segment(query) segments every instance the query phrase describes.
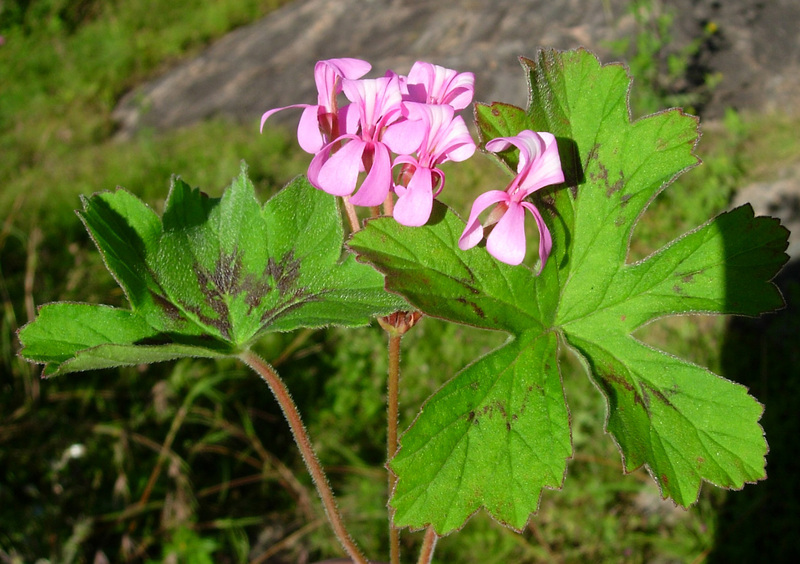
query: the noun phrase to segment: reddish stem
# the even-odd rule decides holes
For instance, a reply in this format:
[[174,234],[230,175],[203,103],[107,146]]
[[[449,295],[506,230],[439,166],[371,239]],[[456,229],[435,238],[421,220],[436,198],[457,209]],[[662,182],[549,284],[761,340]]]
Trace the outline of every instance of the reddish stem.
[[342,197],[342,198],[347,216],[351,227],[352,233],[358,232],[361,228],[360,223],[353,204],[350,202],[350,198],[347,196]]
[[429,564],[431,563],[436,544],[438,540],[438,536],[432,527],[429,527],[426,532],[420,554],[418,564]]
[[[388,379],[387,418],[387,463],[392,460],[398,450],[398,425],[399,403],[399,371],[400,349],[402,335],[395,332],[389,334]],[[390,545],[390,556],[391,564],[400,564],[400,549],[399,530],[393,525],[390,510],[389,523]],[[389,469],[388,474],[388,494],[390,498],[397,482],[397,476]]]
[[307,468],[313,480],[324,507],[328,519],[338,539],[347,553],[353,561],[359,564],[368,564],[366,559],[347,531],[338,510],[332,490],[322,467],[313,448],[309,437],[303,425],[301,417],[284,383],[270,365],[253,352],[248,350],[240,353],[239,358],[265,380],[279,404],[290,426],[294,439],[297,444]]
[[[401,341],[403,335],[414,326],[421,317],[421,312],[405,312],[401,311],[382,318],[378,318],[378,322],[386,332],[389,338],[388,365],[387,422],[387,466],[398,450],[399,383],[399,372]],[[391,564],[400,564],[400,549],[399,530],[393,526],[390,509],[389,520],[390,550]],[[388,493],[390,497],[393,493],[397,480],[393,472],[389,468],[388,477]]]

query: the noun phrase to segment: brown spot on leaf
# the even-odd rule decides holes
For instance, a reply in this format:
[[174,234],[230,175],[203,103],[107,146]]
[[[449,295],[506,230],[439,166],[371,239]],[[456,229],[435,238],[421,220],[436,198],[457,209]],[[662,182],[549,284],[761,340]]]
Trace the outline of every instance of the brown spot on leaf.
[[642,406],[646,411],[648,408],[645,401],[632,384],[623,376],[611,371],[606,373],[601,375],[601,381],[609,395],[609,397],[616,396],[616,389],[610,384],[613,383],[627,391],[633,393],[633,399],[634,403]]
[[462,286],[475,295],[479,295],[481,292],[480,290],[476,288],[473,284],[474,278],[472,281],[468,281],[463,279],[458,281],[462,284]]
[[484,319],[486,316],[485,312],[474,302],[467,299],[463,297],[458,297],[456,301],[464,305],[470,306],[475,313],[477,315],[481,318]]
[[[653,387],[648,384],[643,382],[642,384],[643,388],[667,406],[674,409],[674,406],[665,394],[659,390]],[[648,397],[647,402],[649,408],[649,398],[647,393],[644,397]]]
[[597,160],[600,146],[600,144],[596,143],[590,150],[587,156],[587,165],[588,167],[588,163],[592,161]]
[[569,186],[569,190],[571,194],[573,199],[576,199],[578,195],[578,189],[577,185],[570,184]]
[[594,182],[601,182],[607,184],[608,180],[608,170],[606,166],[602,163],[598,163],[598,172],[590,172],[589,175],[590,179]]
[[264,271],[264,276],[267,276],[274,280],[281,296],[285,295],[298,279],[300,272],[300,260],[294,258],[293,250],[288,250],[277,263],[271,256],[269,259],[266,267]]
[[248,314],[252,313],[253,309],[257,308],[260,304],[262,299],[272,290],[272,286],[263,279],[260,279],[253,275],[248,273],[241,286],[242,290],[246,293],[245,298],[245,302],[249,307]]
[[286,300],[267,310],[261,315],[260,323],[267,325],[271,323],[277,318],[293,311],[305,304],[321,300],[319,296],[308,293],[305,293],[305,289],[299,288]]
[[705,269],[699,269],[694,271],[679,273],[675,275],[679,277],[683,283],[690,283],[694,281],[695,276],[703,273]]
[[624,184],[624,180],[621,176],[614,184],[607,187],[606,194],[607,197],[611,197],[614,194],[622,190]]
[[170,320],[180,320],[185,319],[179,308],[163,296],[150,291],[150,294],[154,302],[165,314]]

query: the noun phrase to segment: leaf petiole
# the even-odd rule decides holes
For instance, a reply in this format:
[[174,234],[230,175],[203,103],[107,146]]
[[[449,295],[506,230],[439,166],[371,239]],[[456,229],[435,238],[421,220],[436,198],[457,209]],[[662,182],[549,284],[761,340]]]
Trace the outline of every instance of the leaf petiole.
[[254,352],[249,350],[239,353],[238,358],[250,367],[266,382],[279,404],[288,422],[295,441],[318,492],[328,519],[337,538],[354,563],[361,564],[367,564],[367,560],[348,532],[337,507],[332,489],[311,443],[310,439],[302,421],[300,414],[283,381],[267,362]]

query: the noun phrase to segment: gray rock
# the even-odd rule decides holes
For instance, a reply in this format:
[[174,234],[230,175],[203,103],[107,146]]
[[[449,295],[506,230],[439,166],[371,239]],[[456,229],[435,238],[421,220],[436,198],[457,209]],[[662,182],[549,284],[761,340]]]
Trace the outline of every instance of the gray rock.
[[[563,49],[584,46],[597,53],[604,62],[611,60],[609,41],[634,35],[637,26],[625,0],[458,0],[447,2],[416,0],[296,0],[256,22],[227,34],[195,58],[182,63],[122,98],[114,114],[124,138],[143,126],[162,130],[182,126],[220,114],[256,126],[266,109],[317,100],[312,68],[318,59],[349,56],[367,60],[373,64],[372,76],[382,75],[388,68],[404,74],[417,59],[476,74],[476,99],[484,102],[502,101],[525,107],[527,101],[526,82],[517,58],[521,55],[533,57],[542,46]],[[719,73],[723,80],[704,102],[704,118],[719,115],[725,107],[800,111],[800,24],[800,2],[793,0],[748,1],[674,0],[665,7],[655,0],[650,4],[657,10],[671,10],[677,15],[671,33],[676,53],[697,40],[686,77],[701,85],[707,73]],[[775,182],[758,183],[741,191],[736,201],[752,201],[758,213],[778,216],[793,232],[790,250],[792,258],[800,255],[800,164]],[[293,127],[300,112],[279,112],[270,122]],[[710,23],[716,30],[712,35],[706,32]]]
[[[129,93],[120,102],[114,114],[123,137],[143,126],[162,129],[186,125],[219,114],[255,124],[266,109],[315,100],[313,65],[319,59],[348,56],[369,60],[378,76],[388,68],[405,73],[416,59],[476,73],[476,100],[501,101],[524,106],[527,98],[524,77],[518,66],[518,55],[533,57],[541,46],[565,49],[584,46],[596,52],[604,62],[610,61],[609,40],[630,36],[636,29],[625,0],[458,0],[447,2],[416,0],[297,0],[248,26],[237,29],[210,46],[202,54],[171,69],[161,77]],[[678,14],[673,31],[676,50],[703,36],[706,25],[712,21],[718,32],[704,38],[690,62],[690,78],[701,83],[707,73],[721,73],[722,80],[707,102],[708,118],[720,113],[723,106],[798,109],[797,91],[800,86],[800,4],[795,0],[748,1],[676,0],[666,5]],[[290,124],[296,116],[277,114],[275,120]]]
[[800,259],[800,163],[780,170],[774,181],[754,183],[738,191],[734,199],[733,208],[748,202],[752,205],[756,214],[780,218],[782,225],[790,230],[788,253],[792,262]]
[[[524,106],[527,99],[524,75],[519,66],[518,55],[534,56],[540,46],[567,48],[588,44],[607,54],[601,45],[613,37],[612,22],[623,12],[621,0],[595,1],[496,0],[490,1],[465,0],[446,2],[400,0],[304,0],[289,4],[256,23],[231,32],[194,59],[184,63],[124,97],[114,113],[124,135],[140,127],[171,128],[220,114],[257,124],[265,109],[317,100],[312,68],[317,60],[336,57],[354,57],[368,60],[373,66],[372,76],[382,75],[387,68],[405,74],[416,60],[423,60],[476,74],[476,99],[486,101],[498,100]],[[278,113],[275,119],[289,124],[298,117]]]

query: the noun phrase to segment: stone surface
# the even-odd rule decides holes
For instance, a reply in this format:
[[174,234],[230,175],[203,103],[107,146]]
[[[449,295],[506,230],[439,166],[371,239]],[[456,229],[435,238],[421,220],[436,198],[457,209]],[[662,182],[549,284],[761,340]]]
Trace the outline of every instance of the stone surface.
[[[367,60],[373,64],[372,77],[391,69],[404,74],[417,59],[476,73],[476,100],[506,102],[525,107],[527,100],[525,79],[518,62],[519,55],[533,57],[542,46],[563,49],[585,46],[606,62],[612,61],[610,42],[632,36],[638,30],[627,0],[456,0],[449,2],[417,0],[295,0],[259,21],[229,33],[199,54],[123,97],[114,113],[123,138],[143,126],[159,129],[175,128],[220,115],[258,126],[261,114],[267,109],[317,100],[312,68],[318,59],[349,56]],[[675,15],[670,49],[678,53],[694,42],[684,89],[702,84],[707,73],[717,73],[722,79],[702,106],[704,119],[718,117],[726,107],[800,112],[800,12],[798,0],[675,0],[666,4]],[[780,216],[793,232],[791,257],[800,258],[800,173],[788,171],[779,182],[757,184],[742,192],[740,199],[754,201],[757,212]],[[278,112],[270,122],[291,127],[297,122],[299,111]],[[667,11],[657,0],[649,5]]]
[[737,206],[750,202],[753,207],[756,215],[765,215],[780,218],[783,226],[790,230],[788,253],[793,261],[800,259],[800,163],[797,164],[779,171],[777,178],[772,181],[755,183],[743,188],[737,192],[732,205]]
[[[501,101],[524,106],[527,98],[524,79],[516,58],[521,55],[533,57],[541,46],[562,49],[584,46],[597,53],[605,63],[611,60],[609,41],[631,36],[637,28],[624,0],[456,0],[449,2],[414,0],[296,0],[253,24],[235,30],[206,49],[200,56],[176,66],[161,77],[124,96],[114,114],[123,137],[143,126],[159,129],[186,125],[218,114],[257,124],[265,109],[316,100],[312,68],[318,59],[349,56],[370,60],[377,76],[389,68],[403,74],[419,59],[477,74],[476,99],[484,102]],[[679,50],[693,40],[701,41],[690,64],[690,77],[702,83],[705,73],[718,72],[722,78],[706,107],[710,118],[724,106],[797,108],[796,90],[800,87],[800,2],[793,0],[748,1],[676,0],[667,4],[678,15],[673,27],[674,49]],[[297,116],[278,114],[275,119],[290,124]],[[704,34],[710,21],[717,31],[710,36]]]

